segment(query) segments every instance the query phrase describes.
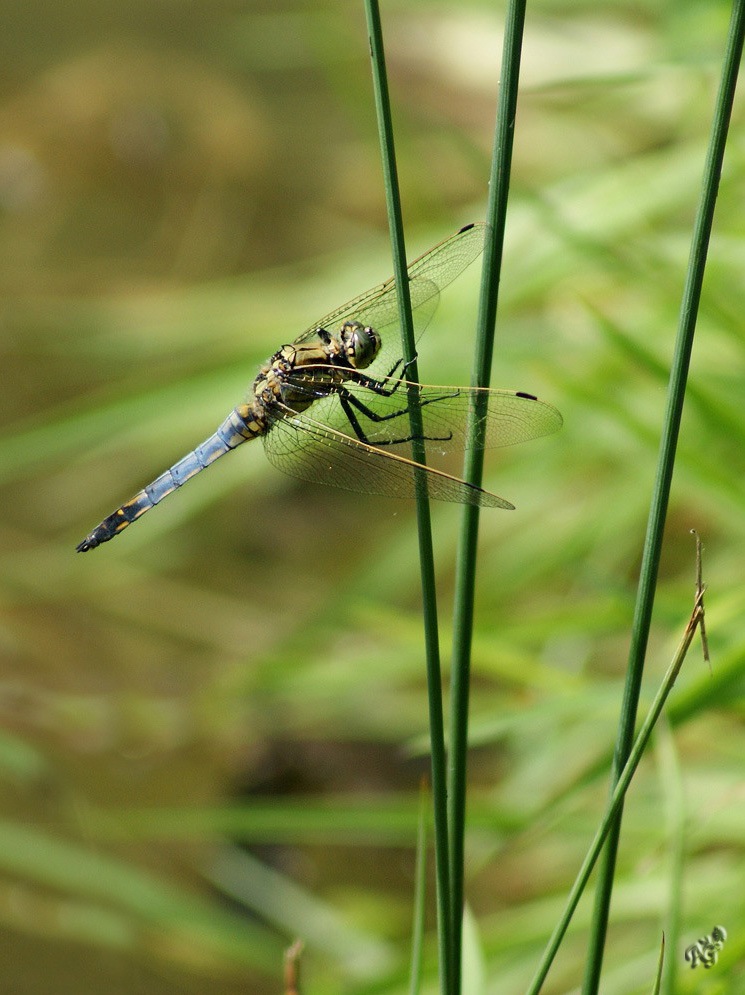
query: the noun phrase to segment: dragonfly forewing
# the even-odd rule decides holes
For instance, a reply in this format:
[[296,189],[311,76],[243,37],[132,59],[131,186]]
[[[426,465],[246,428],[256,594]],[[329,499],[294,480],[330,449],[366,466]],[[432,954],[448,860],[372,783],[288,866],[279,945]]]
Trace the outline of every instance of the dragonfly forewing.
[[[486,224],[479,223],[466,226],[419,257],[408,268],[410,297],[415,330],[417,338],[423,333],[437,308],[440,291],[452,282],[481,254],[489,228]],[[382,353],[371,368],[371,372],[390,371],[391,357],[398,358],[401,348],[398,294],[395,278],[391,277],[383,283],[352,299],[315,322],[294,341],[297,345],[315,336],[318,328],[333,328],[345,321],[352,319],[373,327],[379,332],[384,332]]]
[[[354,410],[366,441],[375,446],[389,446],[409,436],[409,407],[413,402],[420,406],[426,449],[433,455],[464,451],[474,444],[480,448],[493,448],[511,446],[552,434],[562,426],[562,417],[556,408],[528,393],[495,389],[426,385],[396,380],[384,380],[385,393],[377,393],[370,389],[366,376],[345,380],[342,391],[357,402]],[[333,396],[316,402],[313,407],[313,418],[343,433],[349,433],[352,427],[337,397]],[[293,389],[299,389],[303,381],[303,373],[292,376]],[[479,411],[478,432],[470,428],[470,420]],[[313,447],[313,437],[309,433],[305,446]],[[298,449],[304,447],[301,437],[297,442]]]

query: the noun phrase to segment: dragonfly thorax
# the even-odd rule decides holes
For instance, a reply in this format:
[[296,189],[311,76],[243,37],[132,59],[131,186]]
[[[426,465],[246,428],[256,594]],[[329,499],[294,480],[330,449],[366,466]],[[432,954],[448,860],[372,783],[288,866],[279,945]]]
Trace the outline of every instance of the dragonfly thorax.
[[376,329],[353,320],[344,322],[339,333],[342,355],[352,368],[363,369],[369,366],[377,356],[381,346],[381,339]]

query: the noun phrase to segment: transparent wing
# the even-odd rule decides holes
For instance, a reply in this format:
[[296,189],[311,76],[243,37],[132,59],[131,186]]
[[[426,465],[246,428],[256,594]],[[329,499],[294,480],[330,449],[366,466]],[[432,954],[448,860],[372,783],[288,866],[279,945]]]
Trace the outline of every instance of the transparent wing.
[[[425,253],[408,267],[412,308],[417,335],[421,335],[435,311],[439,300],[439,292],[457,278],[482,252],[488,228],[486,224],[480,223],[466,226]],[[374,369],[383,369],[391,356],[400,357],[400,336],[393,331],[399,326],[398,297],[395,278],[391,277],[383,283],[359,295],[315,322],[294,341],[298,344],[314,337],[319,326],[335,331],[345,320],[353,319],[375,328],[381,335],[383,342],[382,356],[374,364]]]
[[[358,383],[345,383],[344,390],[360,404],[350,408],[368,442],[362,442],[356,435],[337,394],[315,400],[310,411],[299,414],[278,405],[276,418],[264,442],[269,460],[283,472],[299,478],[351,490],[400,497],[414,496],[417,467],[425,471],[430,498],[492,507],[511,508],[510,502],[466,483],[436,466],[441,456],[468,447],[466,432],[467,419],[477,401],[488,400],[488,408],[482,418],[483,445],[491,447],[511,445],[556,432],[562,425],[561,415],[554,407],[528,394],[507,391],[412,384],[397,380],[397,388],[391,395],[379,395]],[[422,468],[410,458],[409,389],[415,391],[423,418],[428,467]],[[293,378],[294,389],[302,379]]]
[[[367,440],[373,445],[388,446],[410,436],[408,404],[419,402],[429,460],[435,463],[440,454],[462,451],[471,445],[466,432],[469,417],[479,407],[479,436],[483,449],[514,445],[554,433],[562,426],[562,418],[557,409],[530,394],[505,390],[415,384],[398,380],[386,382],[387,394],[381,395],[361,383],[351,379],[345,382],[342,389],[352,399],[351,410]],[[343,433],[356,434],[336,393],[313,402],[312,415],[315,420]],[[303,388],[305,376],[295,373],[291,379],[293,389],[299,393]],[[313,386],[309,378],[305,386],[310,396]]]
[[264,440],[267,456],[276,467],[290,476],[343,489],[394,497],[413,497],[416,491],[418,469],[432,499],[512,510],[514,505],[504,499],[437,469],[422,466],[399,454],[375,448],[306,415],[296,415],[288,411],[288,416],[277,420]]

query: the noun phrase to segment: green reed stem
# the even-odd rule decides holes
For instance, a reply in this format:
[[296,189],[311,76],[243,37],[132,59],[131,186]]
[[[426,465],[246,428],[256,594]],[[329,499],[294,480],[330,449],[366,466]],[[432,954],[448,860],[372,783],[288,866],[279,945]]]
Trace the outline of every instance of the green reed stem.
[[424,932],[426,913],[426,875],[427,853],[427,832],[429,805],[429,793],[427,783],[422,783],[420,790],[420,798],[417,835],[413,924],[409,995],[420,995],[422,979]]
[[538,995],[541,989],[604,843],[607,838],[622,807],[625,793],[629,786],[653,729],[677,677],[690,645],[703,619],[703,592],[699,591],[694,608],[683,636],[637,737],[615,784],[603,818],[588,851],[569,894],[565,908],[543,954],[535,975],[526,991],[526,995]]
[[[463,507],[456,570],[450,712],[450,748],[448,774],[448,822],[450,839],[451,927],[453,984],[452,993],[458,995],[461,989],[462,919],[464,896],[464,849],[467,776],[467,753],[470,669],[479,520],[479,507],[469,505]],[[487,217],[492,233],[485,246],[478,317],[476,349],[472,379],[473,386],[489,387],[490,379],[513,143],[526,0],[510,0],[507,11],[497,114],[491,169]],[[464,479],[480,487],[483,474],[483,449],[473,437],[475,428],[486,412],[477,407],[469,429],[473,440],[467,452],[464,468]]]
[[[653,606],[665,522],[690,360],[719,182],[742,50],[745,24],[745,0],[734,0],[722,76],[716,101],[713,124],[706,159],[701,195],[695,223],[669,384],[667,404],[640,572],[625,686],[611,778],[614,786],[629,755],[637,711],[639,694]],[[599,871],[590,943],[582,991],[584,995],[596,995],[599,984],[622,816],[620,803],[608,836]]]
[[[450,887],[448,853],[447,797],[442,685],[437,617],[436,592],[430,511],[423,474],[417,474],[416,499],[429,708],[434,824],[437,915],[441,989],[444,995],[451,993]],[[381,25],[377,0],[364,0],[370,43],[375,99],[388,215],[403,341],[403,357],[406,364],[406,378],[411,382],[417,382],[416,351],[406,261],[400,199]],[[421,464],[425,463],[424,432],[417,394],[412,391],[409,396],[413,459]]]

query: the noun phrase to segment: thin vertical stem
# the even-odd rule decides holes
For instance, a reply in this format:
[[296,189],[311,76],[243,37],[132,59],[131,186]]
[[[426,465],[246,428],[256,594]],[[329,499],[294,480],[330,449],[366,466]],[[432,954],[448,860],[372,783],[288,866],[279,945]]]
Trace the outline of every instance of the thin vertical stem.
[[[656,586],[661,549],[688,373],[715,206],[743,45],[743,33],[745,29],[745,0],[734,0],[724,63],[705,166],[701,195],[694,228],[668,390],[668,397],[641,566],[622,708],[615,748],[611,791],[628,757],[632,742]],[[592,931],[582,995],[594,995],[598,991],[623,809],[620,805],[606,844],[599,870]]]
[[426,897],[427,832],[429,797],[427,785],[423,782],[420,789],[420,799],[417,838],[414,899],[414,911],[412,931],[412,944],[409,995],[419,995],[421,989]]
[[605,840],[617,813],[621,809],[624,797],[643,754],[651,734],[677,678],[691,643],[703,618],[703,592],[695,598],[693,610],[680,643],[630,751],[612,792],[603,817],[569,894],[565,908],[550,938],[535,975],[526,991],[526,995],[539,995],[554,959],[575,911]]
[[[461,983],[462,919],[464,896],[464,850],[467,771],[467,752],[470,668],[479,519],[478,506],[463,507],[456,574],[450,713],[450,749],[448,773],[448,821],[450,838],[451,930],[452,945],[453,995],[459,995]],[[480,298],[476,350],[472,380],[473,386],[488,387],[490,378],[512,154],[526,0],[512,0],[508,6],[502,61],[502,68],[491,170],[487,217],[492,233],[485,246]],[[480,486],[483,473],[483,449],[473,443],[467,451],[464,472],[465,480]],[[484,412],[476,409],[470,431],[483,418]]]
[[[441,989],[444,995],[449,995],[451,989],[450,888],[448,852],[447,797],[442,685],[437,617],[435,576],[430,515],[425,483],[418,478],[416,496],[429,709],[434,820],[437,915]],[[400,199],[381,24],[377,0],[365,0],[372,64],[375,97],[387,206],[403,340],[403,356],[406,363],[407,379],[412,382],[418,380],[415,358],[415,344],[407,270]],[[413,460],[425,464],[422,420],[416,394],[412,392],[409,405],[411,424]]]

